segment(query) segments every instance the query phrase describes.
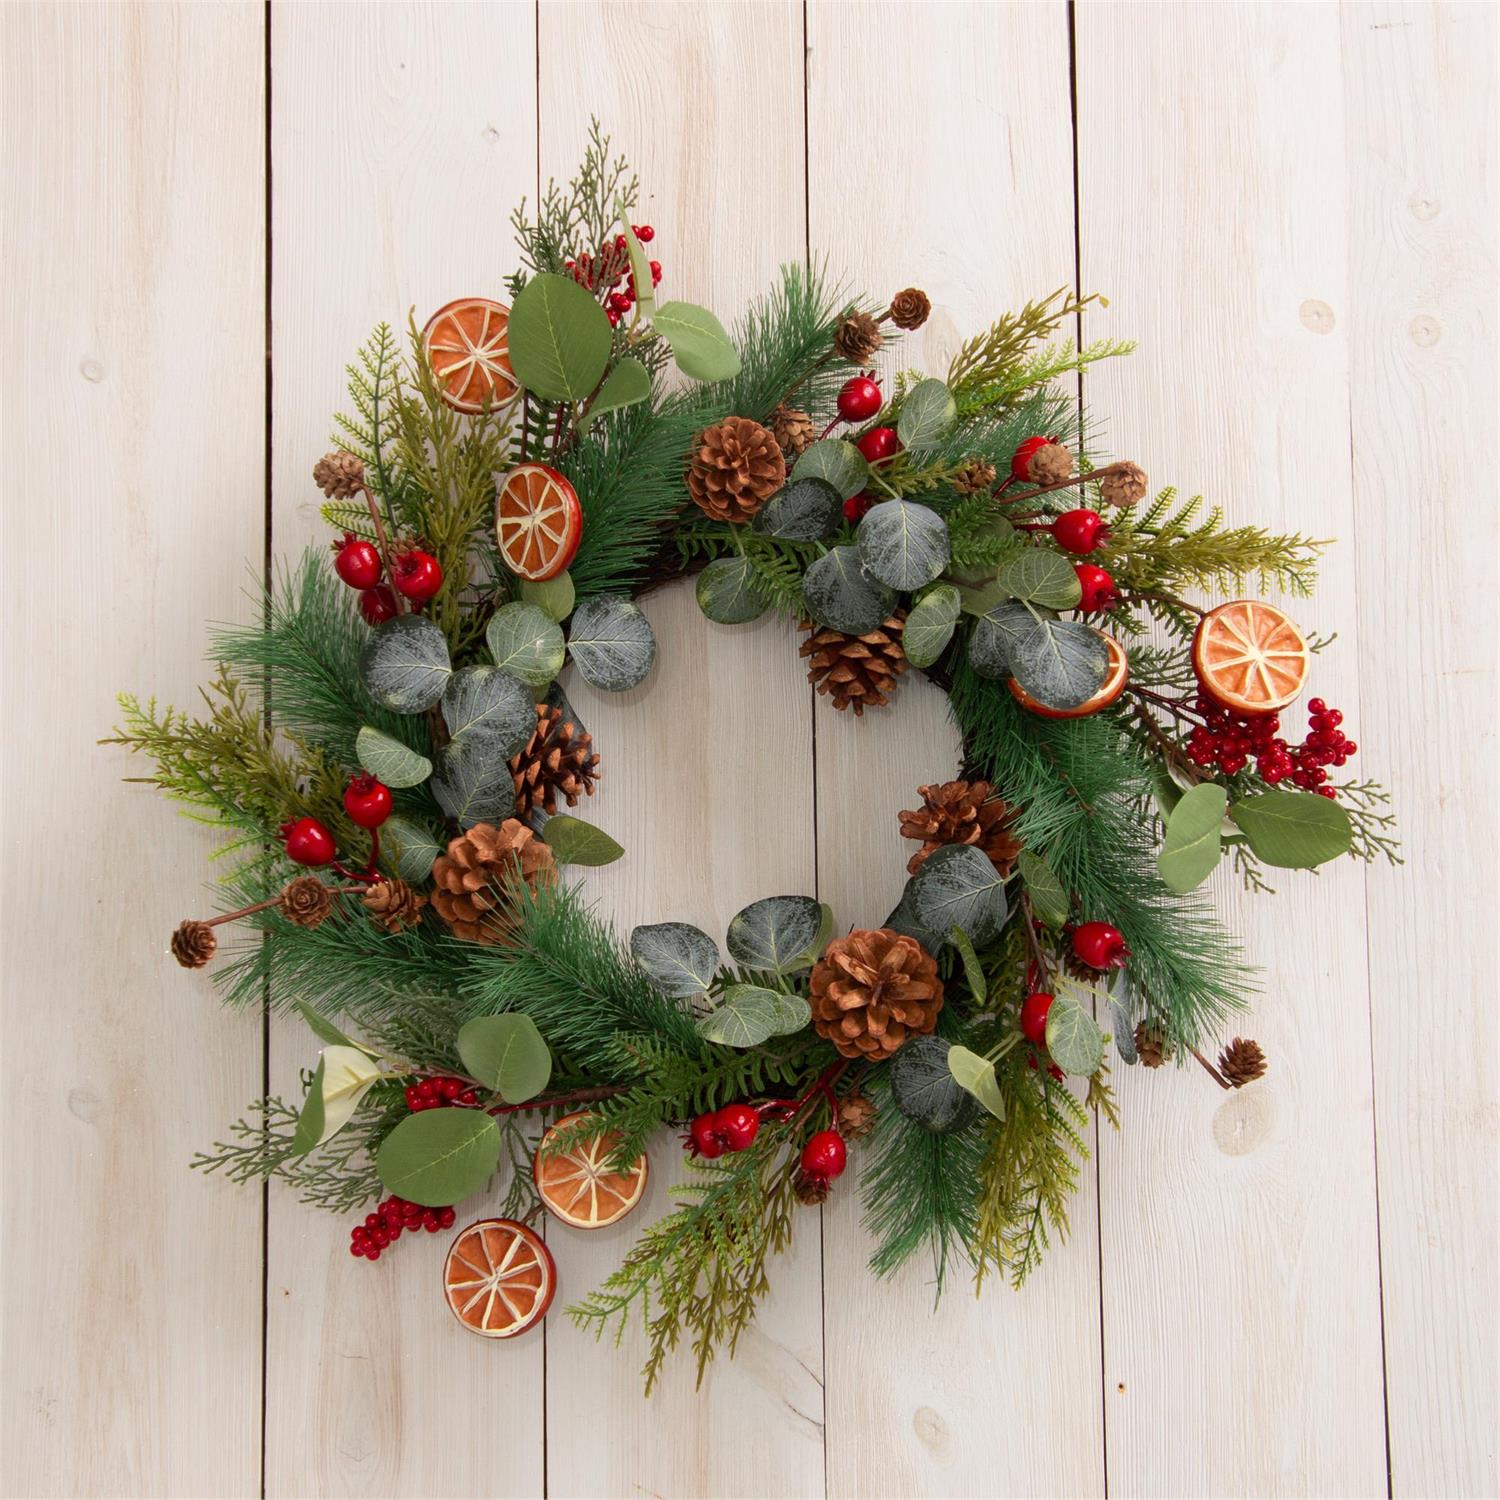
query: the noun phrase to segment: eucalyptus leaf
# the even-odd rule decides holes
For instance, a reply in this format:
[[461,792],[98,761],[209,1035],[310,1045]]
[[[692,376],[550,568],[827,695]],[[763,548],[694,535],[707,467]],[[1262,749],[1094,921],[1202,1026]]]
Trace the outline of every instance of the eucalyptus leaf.
[[957,587],[946,583],[938,583],[924,593],[914,604],[903,627],[902,642],[905,654],[912,666],[922,668],[932,665],[941,657],[953,635],[962,606]]
[[320,1057],[311,1081],[292,1136],[289,1153],[294,1156],[303,1156],[311,1152],[322,1138],[324,1125],[323,1083],[325,1073],[324,1060]]
[[433,863],[445,846],[431,832],[415,821],[398,813],[389,818],[381,829],[383,850],[394,855],[398,877],[410,883],[424,882],[430,877]]
[[960,955],[966,979],[974,999],[981,1006],[986,1002],[988,994],[987,980],[973,945],[962,928],[954,925],[949,931],[948,938]]
[[896,1051],[888,1065],[892,1097],[899,1111],[919,1126],[936,1134],[946,1134],[960,1129],[972,1120],[977,1112],[975,1099],[958,1084],[949,1066],[950,1043],[936,1036],[918,1036],[909,1039]]
[[656,658],[657,642],[649,622],[639,608],[623,597],[611,596],[586,600],[574,613],[568,645],[579,672],[589,684],[603,691],[624,692],[640,684],[647,677]]
[[1103,638],[1094,628],[1077,621],[1063,621],[1039,618],[1035,632],[1017,637],[1010,646],[1011,670],[1017,684],[1041,704],[1058,711],[1079,707],[1097,692],[1109,670],[1109,651]]
[[599,828],[581,819],[564,814],[550,817],[542,827],[541,836],[552,850],[558,864],[594,867],[610,864],[623,856],[624,848]]
[[528,392],[549,401],[581,401],[594,389],[606,369],[614,337],[605,313],[593,296],[570,276],[544,272],[533,277],[516,296],[511,307],[508,328],[509,355],[517,379]]
[[1052,609],[1073,609],[1081,600],[1081,587],[1074,565],[1060,554],[1033,546],[1001,567],[997,580],[998,585],[1013,597]]
[[[442,698],[442,710],[451,738],[447,750],[481,743],[503,761],[522,751],[536,728],[536,693],[509,672],[496,667],[472,666],[458,669]],[[445,754],[440,754],[439,765],[444,764]]]
[[1138,1063],[1138,1054],[1134,1037],[1134,1028],[1127,1005],[1116,994],[1110,993],[1110,1005],[1115,1047],[1122,1060],[1129,1066]]
[[470,1075],[509,1104],[519,1104],[542,1093],[551,1077],[552,1061],[550,1051],[534,1021],[529,1015],[513,1012],[496,1015],[483,1015],[467,1021],[457,1032],[456,1045],[459,1056]]
[[509,756],[495,740],[477,733],[453,740],[439,752],[437,769],[429,785],[435,799],[446,816],[467,828],[481,822],[497,822],[510,815],[515,803],[514,779],[509,769]]
[[446,640],[441,629],[424,615],[405,614],[392,617],[373,628],[362,650],[359,666],[361,681],[367,693],[378,705],[398,714],[423,713],[441,698],[453,672]]
[[984,616],[1001,604],[1011,601],[1012,596],[995,578],[974,586],[962,584],[957,585],[963,612],[978,617]]
[[632,356],[624,356],[615,364],[588,409],[588,418],[592,420],[611,411],[625,408],[647,400],[651,392],[650,376],[645,366]]
[[389,788],[400,789],[418,785],[426,781],[432,773],[432,762],[392,736],[370,726],[362,726],[356,737],[356,754],[361,767]]
[[985,610],[975,622],[968,646],[968,661],[978,675],[990,678],[1003,678],[1012,674],[1014,656],[1020,646],[1029,641],[1033,643],[1040,622],[1034,609],[1023,602],[1006,597]]
[[537,604],[513,601],[494,611],[486,630],[486,641],[496,668],[510,674],[535,691],[544,690],[561,669],[565,658],[565,644],[560,625]]
[[727,332],[714,314],[705,308],[681,301],[670,301],[657,307],[652,317],[653,327],[667,340],[679,369],[693,379],[716,382],[733,378],[740,371],[741,363]]
[[869,466],[861,452],[847,439],[822,439],[811,444],[798,458],[792,469],[794,479],[813,478],[825,481],[837,491],[841,500],[847,500],[860,492],[869,477]]
[[1089,1077],[1096,1072],[1102,1062],[1104,1053],[1104,1035],[1090,1013],[1076,1000],[1065,994],[1058,994],[1048,1010],[1045,1037],[1047,1050],[1053,1062],[1066,1073]]
[[872,578],[864,568],[859,550],[852,546],[837,546],[809,565],[802,579],[804,596],[810,614],[817,623],[853,635],[861,635],[875,629],[888,617],[895,602],[894,591]]
[[741,965],[754,970],[785,972],[799,965],[817,937],[823,923],[823,908],[815,899],[802,896],[775,896],[756,901],[743,909],[730,922],[726,940],[730,955]]
[[997,936],[1006,919],[1007,909],[1003,879],[989,858],[971,845],[947,845],[934,850],[910,882],[914,911],[921,924],[945,934],[955,926],[962,928],[977,947]]
[[946,930],[935,929],[921,921],[917,916],[912,894],[913,880],[908,880],[897,905],[881,925],[903,935],[911,937],[921,944],[930,954],[937,954],[946,940]]
[[957,423],[957,405],[953,393],[942,380],[932,378],[923,380],[913,387],[905,398],[897,424],[897,434],[906,449],[919,450],[934,446],[948,436]]
[[1233,802],[1227,815],[1244,834],[1254,854],[1267,864],[1280,868],[1314,868],[1348,851],[1352,841],[1352,825],[1347,810],[1332,800],[1313,793],[1273,790]]
[[746,557],[737,554],[717,558],[710,562],[699,575],[695,585],[695,596],[701,612],[712,622],[729,625],[749,623],[764,614],[769,607],[769,601],[758,586],[754,569]]
[[698,1031],[706,1040],[735,1048],[744,1048],[758,1045],[774,1035],[783,1034],[788,1018],[781,1002],[788,998],[770,989],[748,984],[734,984],[725,989],[722,1004],[697,1022]]
[[575,588],[569,572],[565,571],[555,577],[547,580],[519,580],[519,591],[521,599],[537,606],[552,620],[561,623],[572,613],[575,602]]
[[769,499],[753,518],[752,529],[781,540],[816,541],[828,536],[836,529],[842,510],[842,498],[837,488],[826,480],[809,475],[799,477],[794,474],[792,480]]
[[376,1155],[376,1174],[390,1192],[427,1207],[447,1207],[483,1189],[498,1166],[501,1142],[497,1121],[485,1111],[467,1108],[442,1107],[411,1114],[397,1124],[383,1140]]
[[868,573],[882,583],[901,591],[916,590],[937,578],[946,567],[950,556],[950,540],[947,525],[941,516],[928,506],[905,500],[887,500],[870,508],[860,523],[856,536],[859,554]]
[[1035,915],[1050,927],[1059,928],[1067,921],[1070,909],[1070,902],[1065,888],[1045,858],[1029,850],[1022,850],[1017,859],[1017,864]]
[[297,1009],[315,1035],[324,1042],[331,1045],[352,1047],[355,1043],[326,1017],[299,998],[294,1003]]
[[720,957],[717,945],[709,935],[691,924],[669,922],[635,927],[630,936],[629,945],[633,958],[659,991],[671,998],[689,998],[708,990],[719,967]]
[[1183,895],[1199,886],[1218,864],[1222,853],[1221,826],[1228,800],[1225,789],[1211,781],[1193,787],[1182,795],[1168,818],[1164,840],[1157,861],[1160,876],[1170,890]]
[[955,1045],[949,1048],[947,1061],[950,1072],[959,1086],[972,1096],[994,1117],[1003,1120],[1005,1116],[1004,1100],[1000,1092],[994,1063],[961,1045]]

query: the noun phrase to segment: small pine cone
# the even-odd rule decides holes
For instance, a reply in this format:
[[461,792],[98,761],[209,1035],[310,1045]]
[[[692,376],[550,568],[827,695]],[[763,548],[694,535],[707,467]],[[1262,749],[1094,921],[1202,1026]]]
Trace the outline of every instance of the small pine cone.
[[432,906],[457,937],[485,945],[506,944],[517,926],[508,887],[517,876],[533,889],[556,880],[556,865],[551,849],[529,826],[510,818],[497,827],[478,823],[450,842],[446,853],[435,858],[432,872],[435,888],[431,896]]
[[348,499],[358,494],[365,482],[365,469],[363,461],[353,454],[343,451],[335,451],[325,455],[314,464],[313,477],[320,490],[328,499]]
[[556,814],[559,794],[570,808],[578,805],[581,796],[592,796],[599,773],[599,756],[592,751],[591,735],[571,720],[566,720],[560,707],[542,703],[536,705],[538,724],[525,748],[508,763],[516,793],[515,815],[520,819],[539,808],[550,816]]
[[793,1193],[802,1205],[812,1207],[821,1205],[829,1196],[831,1189],[831,1179],[811,1174],[799,1168],[793,1179]]
[[370,914],[376,925],[393,934],[419,924],[421,912],[426,903],[426,897],[418,893],[406,882],[396,878],[385,878],[371,885],[361,896],[362,905]]
[[856,637],[803,620],[800,628],[811,633],[799,648],[799,656],[809,659],[808,679],[822,695],[831,696],[836,710],[852,709],[861,717],[866,707],[886,707],[895,690],[897,678],[908,668],[901,640],[905,611],[898,611],[875,630]]
[[1039,485],[1059,484],[1073,476],[1074,468],[1073,454],[1060,443],[1047,443],[1039,448],[1029,461],[1027,471],[1030,480]]
[[701,431],[685,480],[692,499],[710,518],[733,525],[748,522],[786,480],[786,463],[775,434],[748,418],[732,416]]
[[1267,1070],[1267,1060],[1261,1048],[1255,1041],[1236,1037],[1221,1052],[1219,1058],[1219,1070],[1233,1087],[1237,1089],[1262,1077]]
[[781,403],[772,412],[769,419],[770,429],[781,449],[795,456],[800,456],[816,439],[816,427],[808,413]]
[[814,1029],[844,1057],[881,1061],[913,1036],[932,1033],[943,1004],[943,987],[934,958],[914,939],[884,927],[877,930],[856,930],[829,943],[810,975],[810,999]]
[[217,948],[217,939],[213,928],[205,922],[190,919],[182,922],[174,932],[170,942],[170,949],[177,962],[185,968],[199,968],[207,964],[213,957]]
[[883,343],[883,337],[874,318],[864,312],[853,312],[844,318],[833,337],[834,349],[840,358],[858,366],[863,366],[871,360]]
[[330,915],[332,908],[332,897],[324,883],[312,875],[293,879],[282,891],[278,901],[279,911],[288,921],[308,929],[315,929]]
[[995,484],[996,470],[993,464],[983,460],[975,459],[964,463],[954,475],[952,481],[953,488],[960,494],[966,496],[980,493],[989,489]]
[[1134,506],[1146,495],[1148,487],[1147,475],[1139,466],[1130,462],[1125,462],[1112,467],[1099,481],[1100,496],[1108,504],[1123,508]]
[[866,1137],[873,1130],[877,1112],[875,1104],[864,1093],[854,1092],[839,1102],[837,1113],[837,1129],[848,1139],[856,1140]]
[[908,872],[914,876],[937,848],[954,844],[971,844],[985,854],[1002,876],[1008,877],[1023,846],[1010,830],[1018,811],[999,798],[987,781],[955,781],[918,787],[924,806],[899,813],[902,836],[921,841],[922,847],[908,860]]
[[1153,1069],[1161,1067],[1170,1055],[1162,1032],[1143,1020],[1137,1023],[1134,1034],[1135,1047],[1140,1064]]
[[913,287],[899,292],[892,300],[888,314],[892,322],[902,330],[912,331],[921,327],[930,315],[931,309],[930,300],[925,292]]

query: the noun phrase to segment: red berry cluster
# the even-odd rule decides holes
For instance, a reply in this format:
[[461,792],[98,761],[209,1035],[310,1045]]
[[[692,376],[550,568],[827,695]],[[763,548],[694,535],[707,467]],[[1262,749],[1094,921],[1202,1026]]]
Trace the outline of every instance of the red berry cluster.
[[450,1206],[439,1208],[426,1207],[393,1195],[377,1205],[376,1211],[370,1213],[351,1232],[350,1254],[373,1262],[379,1259],[382,1251],[406,1230],[425,1229],[429,1234],[453,1227],[456,1219],[455,1209]]
[[[346,531],[343,538],[332,543],[335,572],[345,584],[360,591],[359,605],[363,616],[369,624],[376,625],[398,613],[399,603],[390,585],[381,581],[385,566],[376,547],[368,541]],[[437,593],[443,582],[442,568],[437,559],[417,544],[404,545],[391,559],[394,587],[414,603],[424,603]]]
[[691,1156],[714,1160],[727,1151],[732,1153],[746,1150],[755,1141],[761,1122],[760,1112],[751,1105],[740,1102],[725,1106],[719,1110],[697,1116],[682,1139]]
[[477,1104],[477,1097],[473,1089],[462,1079],[450,1077],[430,1077],[406,1086],[405,1096],[408,1107],[414,1112],[450,1105],[473,1106]]
[[[627,238],[623,232],[616,235],[612,243],[601,246],[597,256],[584,252],[575,260],[567,260],[566,267],[578,284],[594,292],[602,285],[609,289],[601,303],[612,326],[617,326],[638,299],[634,275],[630,268]],[[654,237],[654,228],[649,225],[632,226],[636,238],[642,243],[649,243]],[[661,281],[661,264],[653,259],[649,263],[653,288]]]
[[1187,742],[1187,755],[1198,766],[1216,766],[1226,774],[1233,775],[1245,768],[1253,756],[1260,776],[1271,787],[1289,779],[1297,788],[1335,799],[1337,792],[1328,783],[1327,765],[1343,766],[1358,747],[1341,732],[1342,714],[1319,698],[1309,700],[1309,730],[1301,745],[1294,747],[1276,733],[1281,724],[1278,714],[1246,715],[1225,711],[1200,692],[1194,703],[1206,722],[1192,731]]

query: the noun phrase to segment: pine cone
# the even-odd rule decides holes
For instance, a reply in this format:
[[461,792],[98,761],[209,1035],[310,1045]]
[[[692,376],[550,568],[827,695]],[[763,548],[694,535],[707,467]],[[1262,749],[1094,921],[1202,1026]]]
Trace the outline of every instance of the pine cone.
[[516,793],[515,815],[522,819],[539,807],[549,816],[557,813],[557,799],[560,794],[569,808],[577,806],[581,796],[592,796],[598,775],[599,756],[591,751],[591,736],[570,720],[566,720],[560,707],[542,703],[536,705],[538,724],[524,750],[509,762]]
[[833,338],[834,348],[839,357],[855,365],[863,366],[871,360],[883,343],[883,337],[874,318],[864,312],[853,312],[843,319]]
[[328,499],[348,499],[360,492],[365,480],[365,469],[363,461],[353,454],[343,451],[326,453],[313,467],[313,480]]
[[844,1057],[881,1060],[896,1050],[911,1036],[931,1033],[943,1003],[943,987],[934,958],[914,939],[884,927],[877,930],[857,930],[831,942],[811,972],[810,995],[814,1028]]
[[551,849],[528,826],[510,818],[498,828],[481,822],[450,842],[447,852],[435,858],[432,874],[436,888],[430,897],[435,910],[457,937],[487,945],[508,943],[516,924],[507,887],[518,875],[533,890],[556,880],[556,867]]
[[1140,1063],[1149,1068],[1160,1068],[1170,1055],[1162,1032],[1150,1026],[1144,1020],[1137,1023],[1134,1034],[1135,1047]]
[[875,1104],[864,1093],[854,1092],[839,1102],[837,1112],[837,1129],[848,1139],[858,1140],[865,1137],[873,1130],[877,1112]]
[[174,932],[170,941],[170,949],[177,962],[185,968],[200,968],[207,964],[214,956],[217,946],[216,934],[211,926],[204,922],[190,919],[182,922]]
[[746,523],[785,482],[786,464],[776,437],[762,425],[744,417],[732,416],[702,431],[686,477],[687,488],[694,502],[713,519],[732,524]]
[[793,1193],[802,1205],[812,1207],[821,1205],[829,1196],[831,1189],[831,1180],[826,1177],[813,1175],[799,1167],[793,1179]]
[[820,694],[831,695],[836,709],[844,710],[852,706],[857,716],[862,716],[866,707],[885,707],[895,690],[896,680],[908,667],[900,639],[906,613],[899,610],[875,630],[856,637],[804,620],[800,627],[811,634],[799,647],[799,655],[809,659],[808,679]]
[[1027,473],[1030,480],[1037,485],[1048,485],[1059,484],[1071,477],[1074,471],[1073,454],[1060,443],[1050,442],[1037,449],[1028,462]]
[[954,489],[960,494],[966,496],[976,494],[989,489],[995,484],[996,470],[993,464],[983,460],[975,459],[967,462],[959,468],[951,480]]
[[908,288],[898,293],[892,300],[888,314],[892,322],[904,330],[912,331],[921,327],[930,315],[931,309],[930,298],[918,288]]
[[1123,508],[1134,506],[1146,495],[1148,488],[1147,474],[1134,463],[1126,462],[1115,466],[1100,479],[1099,486],[1100,497],[1108,504]]
[[331,894],[322,881],[312,876],[294,878],[282,891],[278,899],[279,910],[288,921],[308,929],[315,929],[330,915],[333,905]]
[[769,419],[770,429],[781,449],[797,457],[816,441],[816,427],[808,413],[781,403],[772,412]]
[[362,905],[371,915],[373,921],[388,933],[395,934],[419,924],[422,909],[426,904],[426,897],[418,893],[405,881],[395,878],[385,878],[371,885],[361,896]]
[[922,848],[908,860],[908,872],[914,876],[937,848],[953,844],[971,844],[987,856],[1002,876],[1008,876],[1023,846],[1009,830],[1018,812],[996,796],[989,782],[955,781],[918,787],[923,807],[899,813],[902,836],[922,842]]
[[1237,1089],[1263,1076],[1267,1070],[1267,1060],[1261,1048],[1255,1041],[1236,1037],[1221,1052],[1219,1058],[1219,1070],[1233,1087]]

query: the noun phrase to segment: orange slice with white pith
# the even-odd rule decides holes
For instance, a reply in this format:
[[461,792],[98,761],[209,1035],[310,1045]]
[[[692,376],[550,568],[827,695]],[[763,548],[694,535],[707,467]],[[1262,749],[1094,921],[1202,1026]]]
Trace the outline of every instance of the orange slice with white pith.
[[608,1130],[593,1134],[564,1152],[549,1153],[548,1144],[585,1117],[583,1111],[563,1116],[544,1136],[535,1157],[533,1174],[537,1189],[548,1212],[575,1228],[598,1229],[617,1222],[638,1205],[645,1190],[648,1172],[648,1160],[643,1153],[623,1172],[608,1164],[620,1140],[619,1133]]
[[444,1290],[451,1311],[466,1328],[480,1336],[497,1339],[515,1337],[543,1318],[556,1290],[556,1271],[552,1256],[539,1236],[524,1224],[508,1219],[480,1220],[461,1231],[450,1248],[444,1266]]
[[496,542],[506,566],[515,576],[532,581],[544,581],[557,577],[568,568],[578,549],[583,527],[582,509],[575,489],[565,476],[543,463],[525,463],[508,473],[499,485],[496,509]]
[[448,303],[430,318],[422,334],[423,349],[432,367],[442,399],[456,410],[471,414],[510,398],[519,388],[511,363],[508,346],[509,308],[487,298],[467,298]]
[[1304,686],[1309,666],[1309,650],[1301,631],[1283,612],[1268,604],[1248,599],[1223,604],[1205,614],[1193,638],[1192,664],[1205,693],[1224,708],[1243,714],[1265,714],[1279,711],[1295,700]]

